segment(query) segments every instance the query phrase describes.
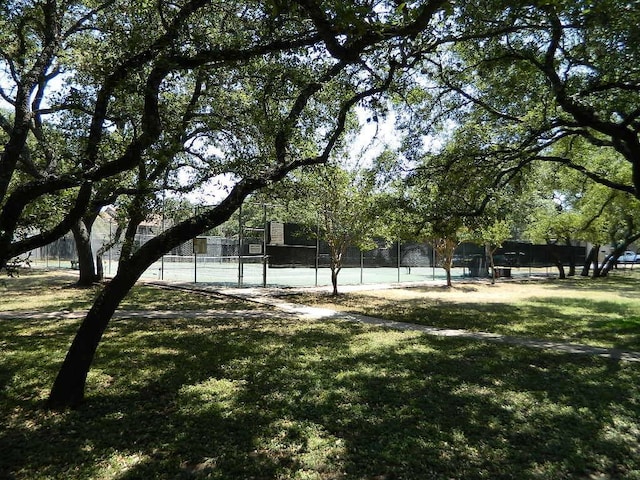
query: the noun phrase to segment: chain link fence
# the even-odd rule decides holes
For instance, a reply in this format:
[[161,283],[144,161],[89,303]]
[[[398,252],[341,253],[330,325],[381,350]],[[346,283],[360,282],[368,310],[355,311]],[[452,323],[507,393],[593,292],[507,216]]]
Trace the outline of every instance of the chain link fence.
[[[330,249],[319,233],[322,226],[307,219],[293,217],[278,206],[248,203],[228,221],[205,235],[186,242],[174,249],[148,268],[142,278],[178,282],[190,282],[242,287],[255,286],[269,286],[288,287],[330,285]],[[417,282],[445,278],[445,271],[440,266],[438,255],[429,244],[414,242],[387,242],[380,240],[374,249],[363,251],[350,246],[344,255],[338,281],[342,285]],[[550,246],[519,242],[506,242],[493,256],[502,276],[549,274],[557,263],[580,265],[584,262],[585,247]],[[53,243],[30,253],[31,265],[53,268],[77,268],[74,237],[67,235]],[[488,274],[488,261],[484,247],[464,242],[457,248],[453,260],[452,277],[457,278],[484,276]],[[116,229],[115,221],[103,214],[93,225],[91,240],[94,253],[113,242]],[[141,224],[134,244],[139,247],[171,225],[173,220],[162,217]],[[105,276],[116,274],[122,244],[117,242],[104,252],[102,259]]]

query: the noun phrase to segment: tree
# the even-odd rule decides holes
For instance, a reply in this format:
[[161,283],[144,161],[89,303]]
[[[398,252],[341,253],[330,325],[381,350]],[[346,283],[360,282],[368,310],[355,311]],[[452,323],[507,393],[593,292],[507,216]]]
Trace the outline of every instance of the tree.
[[501,248],[504,241],[511,237],[513,227],[512,222],[505,220],[496,220],[491,223],[488,221],[480,226],[471,234],[473,239],[479,243],[484,245],[489,259],[489,264],[491,271],[491,283],[495,285],[496,275],[496,271],[494,261],[494,255],[498,248]]
[[[600,188],[601,192],[592,194],[590,203],[582,207],[585,213],[589,214],[593,220],[593,224],[597,229],[594,236],[596,240],[590,262],[593,266],[593,278],[607,276],[610,270],[615,267],[619,256],[633,243],[640,239],[640,212],[638,201],[621,192],[612,191],[608,189]],[[613,247],[600,264],[597,258],[600,245],[609,245]],[[585,277],[588,273],[588,263],[582,272]]]
[[[188,168],[197,184],[225,175],[232,183],[225,198],[216,206],[207,208],[166,230],[134,251],[125,249],[116,275],[100,292],[77,333],[53,385],[48,404],[55,409],[78,405],[83,400],[87,374],[99,343],[115,309],[146,268],[168,250],[226,221],[250,194],[284,178],[290,172],[304,166],[326,163],[345,129],[351,108],[388,90],[396,77],[434,46],[431,22],[441,15],[444,2],[434,0],[398,10],[393,2],[379,2],[374,6],[348,6],[341,3],[320,5],[310,0],[290,3],[286,9],[279,3],[254,4],[232,3],[222,4],[192,0],[179,7],[172,4],[141,4],[131,24],[129,15],[92,13],[97,23],[123,28],[104,32],[93,47],[112,55],[105,63],[102,76],[97,64],[94,78],[100,80],[96,95],[90,97],[89,133],[82,173],[74,181],[85,194],[94,181],[134,171],[136,180],[129,179],[127,195],[131,196],[125,240],[148,211],[148,203],[165,182],[165,171],[171,172],[169,181],[179,183],[178,171]],[[132,139],[111,145],[119,154],[112,160],[92,163],[112,136],[120,133],[115,119],[124,121],[123,135]],[[126,49],[114,48],[124,36]],[[113,118],[115,127],[105,128],[107,118]]]
[[444,269],[446,274],[446,283],[447,287],[452,287],[452,283],[451,270],[453,266],[453,258],[455,249],[461,244],[464,233],[461,218],[452,218],[448,219],[444,219],[430,223],[426,234],[429,241],[436,252],[438,265]]
[[[537,160],[560,163],[605,186],[638,197],[640,193],[640,88],[637,71],[640,49],[636,40],[640,6],[637,2],[602,1],[597,3],[582,1],[523,2],[517,5],[499,0],[488,2],[466,2],[458,12],[470,21],[458,23],[467,26],[468,39],[442,49],[442,56],[425,58],[425,70],[438,78],[438,93],[427,97],[432,104],[435,96],[438,108],[428,114],[434,122],[456,121],[475,110],[484,127],[493,130],[491,141],[495,159],[519,161],[524,165]],[[587,158],[569,157],[551,148],[555,143],[582,140],[596,147],[611,151],[609,168],[592,168]],[[621,159],[630,167],[625,178],[614,178],[612,173]],[[484,34],[488,20],[502,35],[488,36]],[[610,12],[625,12],[614,17]]]
[[[613,189],[591,180],[579,172],[560,164],[542,164],[535,168],[536,181],[530,190],[534,192],[530,203],[527,233],[532,239],[546,242],[550,247],[552,255],[556,244],[574,245],[576,241],[588,242],[593,245],[582,275],[587,276],[591,265],[594,265],[593,273],[596,277],[606,275],[608,270],[614,263],[615,257],[607,259],[601,264],[597,261],[601,245],[614,245],[613,252],[621,253],[634,241],[638,228],[637,211],[637,200],[630,194]],[[554,151],[562,150],[561,154],[568,159],[579,161],[593,170],[601,170],[613,168],[609,176],[613,181],[621,181],[629,175],[629,165],[615,156],[611,158],[612,152],[608,149],[590,146],[587,142],[574,139],[566,145],[559,141],[554,147]],[[557,260],[560,276],[564,274],[563,265]],[[569,275],[575,274],[575,264],[571,262]]]
[[438,253],[440,267],[444,267],[447,277],[447,285],[451,287],[451,272],[454,250],[462,241],[469,240],[493,244],[493,249],[510,235],[510,228],[505,227],[522,222],[516,218],[520,213],[518,199],[527,181],[529,171],[516,159],[499,159],[493,149],[492,130],[483,126],[477,117],[479,110],[469,111],[457,129],[446,137],[440,137],[440,147],[430,151],[423,145],[414,143],[414,135],[409,136],[402,147],[404,154],[412,163],[411,170],[404,176],[403,181],[395,183],[397,201],[396,205],[402,212],[399,230],[404,231],[404,238],[428,238]]
[[[3,75],[0,96],[13,111],[0,114],[0,124],[7,138],[0,156],[0,269],[11,257],[48,243],[70,230],[83,215],[90,200],[93,182],[105,177],[105,173],[96,172],[99,162],[96,148],[103,136],[107,114],[104,100],[93,113],[92,134],[83,152],[78,151],[77,136],[61,127],[64,117],[82,109],[77,92],[66,90],[67,95],[51,93],[55,89],[65,91],[59,87],[65,74],[72,75],[69,64],[80,51],[76,50],[78,42],[91,36],[95,16],[115,2],[105,2],[94,9],[79,2],[60,5],[54,1],[40,2],[3,2],[0,29],[3,47],[0,53]],[[49,208],[43,211],[56,221],[25,237],[16,239],[15,234],[21,223],[25,223],[25,214],[35,202],[43,206],[61,193],[70,199],[66,215],[59,215],[60,209]],[[74,64],[75,74],[82,75],[82,65]],[[111,90],[115,87],[116,79],[112,78]],[[85,59],[97,57],[94,52]]]
[[387,201],[390,205],[389,210],[394,210],[398,213],[389,220],[392,225],[391,230],[397,232],[402,239],[426,241],[431,244],[436,253],[436,259],[438,266],[444,269],[446,274],[446,283],[448,287],[452,286],[451,270],[453,266],[453,257],[455,249],[463,240],[467,232],[465,224],[466,216],[460,211],[451,206],[457,202],[457,196],[447,190],[451,185],[447,185],[440,177],[419,175],[423,170],[395,184],[395,190]]
[[350,171],[336,165],[328,165],[321,168],[313,168],[300,171],[291,181],[292,185],[285,185],[285,190],[291,198],[282,199],[287,202],[289,211],[296,212],[298,218],[305,216],[310,235],[318,235],[329,246],[332,290],[333,295],[338,295],[338,276],[343,266],[343,261],[348,247],[353,246],[363,250],[369,250],[376,246],[375,240],[384,236],[380,210],[377,206],[372,177],[366,171]]
[[[423,58],[423,73],[431,80],[416,82],[407,98],[412,107],[401,123],[408,133],[404,151],[415,159],[425,156],[441,156],[449,150],[447,162],[436,168],[458,170],[467,181],[481,184],[484,189],[498,191],[501,186],[525,179],[534,162],[547,162],[562,165],[607,188],[638,197],[640,174],[639,123],[640,102],[637,66],[640,52],[636,36],[640,7],[636,2],[568,2],[562,1],[513,3],[499,0],[487,2],[464,2],[456,12],[455,27],[461,29],[460,41],[439,47],[439,54]],[[581,143],[591,145],[590,155],[572,154]],[[546,235],[550,243],[569,240],[568,236]],[[599,161],[592,161],[595,149],[605,153]],[[435,172],[430,161],[423,169],[428,176]],[[613,19],[609,12],[621,10],[625,13]],[[494,172],[495,184],[484,180],[492,177],[483,172]],[[561,218],[568,221],[568,213]]]

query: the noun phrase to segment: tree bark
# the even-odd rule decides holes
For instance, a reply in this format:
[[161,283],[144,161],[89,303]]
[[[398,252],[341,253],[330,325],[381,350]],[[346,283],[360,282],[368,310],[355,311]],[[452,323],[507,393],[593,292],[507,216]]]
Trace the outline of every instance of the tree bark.
[[566,279],[566,275],[564,267],[561,261],[557,261],[556,264],[557,269],[558,267],[559,275],[559,279]]
[[77,332],[75,337],[56,378],[47,402],[48,407],[56,410],[78,407],[83,401],[87,376],[96,351],[104,332],[118,305],[135,283],[141,273],[124,269],[126,273],[120,273],[101,291]]
[[558,270],[560,279],[565,279],[566,275],[563,263],[561,258],[557,250],[557,245],[552,242],[547,242],[547,248],[554,264]]
[[333,241],[329,241],[331,259],[330,263],[331,273],[331,280],[333,289],[332,293],[333,297],[338,295],[338,276],[342,267],[342,260],[347,249],[348,243],[348,239],[344,238],[337,242]]
[[593,245],[588,254],[585,260],[581,274],[581,276],[585,277],[589,276],[589,272],[592,264],[593,264],[595,269],[595,262],[597,262],[597,255],[601,245]]
[[332,267],[331,270],[331,280],[333,289],[332,291],[332,295],[337,297],[338,293],[338,270]]
[[91,233],[84,221],[81,219],[76,222],[72,230],[76,246],[76,251],[78,256],[79,276],[77,285],[81,287],[91,286],[99,280],[94,263],[91,242]]
[[612,268],[617,268],[618,264],[618,258],[624,251],[627,247],[626,244],[618,247],[611,253],[606,257],[604,262],[600,269],[600,277],[606,277]]
[[486,243],[485,248],[485,265],[487,257],[489,260],[489,264],[491,271],[491,285],[495,285],[496,281],[496,273],[494,259],[494,255],[498,247],[496,246],[492,248],[492,246]]
[[450,265],[448,266],[445,265],[444,270],[445,268],[446,276],[446,286],[448,287],[452,287],[451,267]]
[[567,238],[566,237],[565,242],[566,246],[571,248],[569,258],[569,263],[570,261],[569,267],[568,276],[575,276],[576,274],[576,260],[571,239]]

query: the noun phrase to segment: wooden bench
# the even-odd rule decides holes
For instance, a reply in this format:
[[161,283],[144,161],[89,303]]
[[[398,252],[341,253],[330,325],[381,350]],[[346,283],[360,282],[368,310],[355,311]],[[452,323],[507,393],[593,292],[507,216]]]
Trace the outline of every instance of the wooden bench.
[[71,268],[75,270],[79,270],[79,261],[77,260],[70,260],[71,266]]
[[21,262],[19,261],[15,261],[13,262],[9,262],[5,265],[5,269],[7,273],[10,277],[15,277],[19,276],[19,270],[21,266]]

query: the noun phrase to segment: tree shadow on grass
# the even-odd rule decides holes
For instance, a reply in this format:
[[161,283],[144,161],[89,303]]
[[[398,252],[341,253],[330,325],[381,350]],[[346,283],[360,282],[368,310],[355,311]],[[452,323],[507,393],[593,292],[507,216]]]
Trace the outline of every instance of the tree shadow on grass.
[[422,316],[413,314],[406,317],[406,321],[419,323],[438,327],[487,332],[519,337],[548,340],[635,351],[640,350],[640,313],[635,306],[612,302],[583,299],[532,299],[516,305],[495,303],[487,304],[467,303],[441,304],[424,308]]
[[525,308],[532,312],[531,318],[541,317],[535,325],[531,324],[528,328],[532,335],[544,338],[556,338],[563,337],[568,341],[612,348],[635,351],[640,351],[640,309],[637,305],[620,302],[570,298],[557,300],[552,304],[546,299],[534,299],[529,301]]
[[180,310],[193,310],[216,309],[232,310],[235,309],[250,309],[257,308],[255,304],[227,296],[218,295],[214,293],[200,292],[196,294],[190,290],[166,289],[159,295],[159,287],[137,284],[129,293],[120,305],[120,309],[172,310],[179,306]]
[[[636,421],[633,395],[600,376],[610,374],[609,367],[590,360],[575,362],[561,355],[538,355],[526,350],[459,341],[413,338],[403,343],[400,334],[394,334],[399,342],[354,355],[352,350],[336,354],[332,361],[319,363],[311,369],[291,371],[284,382],[273,377],[263,388],[306,393],[302,395],[275,395],[276,409],[288,412],[299,426],[316,425],[324,434],[325,442],[341,440],[343,448],[339,456],[329,459],[351,478],[534,478],[543,468],[547,470],[546,478],[576,475],[596,468],[591,455],[607,464],[608,473],[620,473],[633,452],[633,437],[626,442],[596,440],[614,422],[612,408],[627,412],[629,425]],[[285,432],[280,435],[280,444],[294,443]],[[617,451],[617,458],[603,458],[602,453]],[[624,386],[637,390],[630,379]],[[576,388],[582,381],[590,385]],[[262,391],[263,398],[274,397]],[[275,408],[272,400],[267,408]]]
[[35,269],[34,270],[26,269],[21,272],[20,277],[8,277],[0,273],[0,288],[27,290],[39,290],[45,284],[61,287],[73,286],[77,280],[72,276],[62,273],[58,273]]
[[[640,373],[635,366],[606,360],[563,355],[457,339],[440,339],[352,324],[280,319],[270,313],[262,319],[127,320],[115,323],[101,348],[91,377],[88,401],[80,410],[59,414],[34,411],[35,401],[10,397],[5,404],[16,412],[1,434],[0,472],[7,477],[152,479],[197,478],[348,478],[404,479],[427,478],[578,478],[603,475],[624,479],[640,472],[637,454],[638,391]],[[30,348],[26,338],[24,344],[14,344],[12,349]]]
[[568,298],[530,298],[525,301],[517,303],[508,303],[448,302],[444,301],[426,302],[422,299],[408,299],[397,302],[388,302],[360,309],[354,308],[349,310],[390,320],[447,329],[459,329],[480,332],[486,332],[519,337],[550,340],[629,350],[640,350],[640,310],[635,304],[622,302]]

